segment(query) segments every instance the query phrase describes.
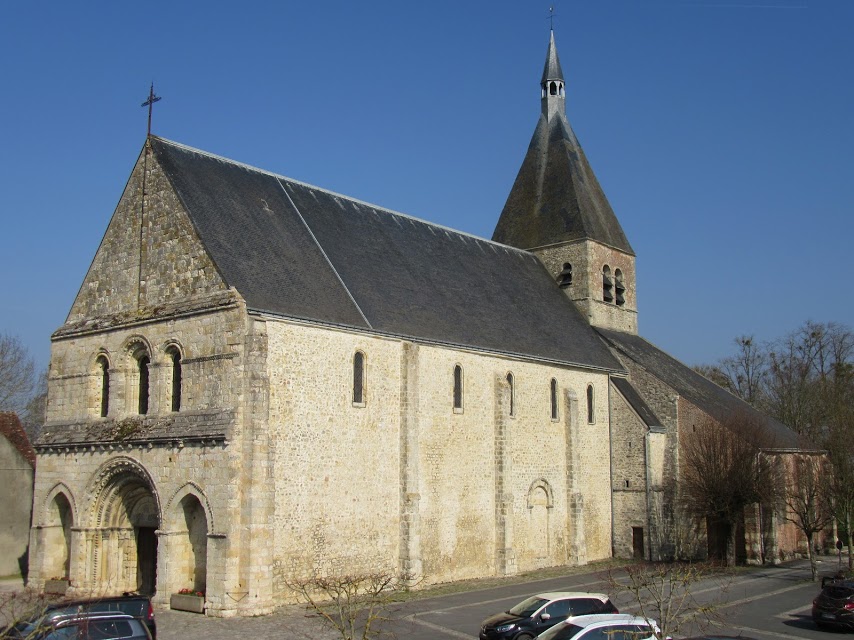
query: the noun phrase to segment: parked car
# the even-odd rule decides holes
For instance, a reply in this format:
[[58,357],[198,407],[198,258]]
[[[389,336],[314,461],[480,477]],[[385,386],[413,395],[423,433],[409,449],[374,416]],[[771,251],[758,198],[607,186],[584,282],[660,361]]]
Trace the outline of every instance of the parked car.
[[15,625],[15,634],[7,636],[13,638],[17,637],[29,640],[105,640],[152,640],[151,633],[142,621],[129,615],[111,612],[87,612],[83,613],[63,614],[37,620],[26,625]]
[[536,638],[538,640],[654,640],[659,632],[656,622],[627,614],[598,614],[573,617],[553,626]]
[[156,623],[153,608],[149,597],[129,593],[121,596],[64,600],[47,605],[14,627],[30,629],[46,625],[50,620],[66,616],[91,613],[109,613],[129,615],[143,623],[147,628],[152,639],[156,640]]
[[575,616],[598,613],[619,613],[606,595],[599,593],[577,592],[549,592],[531,596],[508,610],[490,617],[483,621],[479,636],[480,640],[527,640],[533,638],[570,616]]
[[812,606],[812,617],[816,625],[820,627],[834,627],[850,629],[854,629],[854,580],[841,580],[827,584],[813,601]]

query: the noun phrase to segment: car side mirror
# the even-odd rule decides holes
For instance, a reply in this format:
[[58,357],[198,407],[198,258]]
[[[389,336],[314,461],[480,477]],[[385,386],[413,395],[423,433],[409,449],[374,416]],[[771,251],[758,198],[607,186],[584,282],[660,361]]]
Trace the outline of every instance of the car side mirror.
[[542,621],[546,621],[550,619],[551,617],[551,615],[549,613],[545,612],[541,614],[540,618]]

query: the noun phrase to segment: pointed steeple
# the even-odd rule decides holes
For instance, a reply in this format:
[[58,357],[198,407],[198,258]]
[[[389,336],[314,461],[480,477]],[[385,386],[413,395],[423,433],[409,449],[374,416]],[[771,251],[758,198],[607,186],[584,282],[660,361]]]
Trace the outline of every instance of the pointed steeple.
[[541,84],[542,92],[541,96],[543,113],[549,120],[557,111],[565,115],[565,83],[555,43],[553,29],[550,33],[550,39]]
[[632,249],[586,158],[584,153],[566,117],[564,81],[552,30],[541,84],[542,113],[524,160],[492,237],[495,241],[525,249],[530,249],[584,239],[593,240],[633,255]]
[[492,236],[494,241],[530,251],[536,255],[566,294],[593,325],[630,333],[637,333],[637,303],[634,253],[619,222],[595,176],[566,116],[564,79],[552,30],[541,83],[541,114],[525,157]]

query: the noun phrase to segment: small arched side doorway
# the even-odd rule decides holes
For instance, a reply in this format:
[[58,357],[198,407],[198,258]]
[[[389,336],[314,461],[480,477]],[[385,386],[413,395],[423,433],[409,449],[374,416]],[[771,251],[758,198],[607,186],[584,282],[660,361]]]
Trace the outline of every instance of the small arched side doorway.
[[118,591],[136,591],[152,596],[156,591],[157,544],[156,530],[160,528],[160,512],[159,503],[148,475],[136,462],[129,459],[120,459],[110,464],[101,473],[101,489],[96,499],[96,528],[90,557],[91,575],[94,585]]
[[206,592],[208,523],[204,509],[196,495],[188,494],[180,501],[180,506],[183,516],[183,521],[186,526],[186,536],[180,537],[182,547],[180,557],[182,561],[183,577],[182,581],[187,583],[196,592]]
[[58,492],[49,503],[44,526],[44,572],[47,579],[56,578],[65,579],[69,577],[71,550],[71,531],[73,524],[73,511],[68,497],[62,492]]

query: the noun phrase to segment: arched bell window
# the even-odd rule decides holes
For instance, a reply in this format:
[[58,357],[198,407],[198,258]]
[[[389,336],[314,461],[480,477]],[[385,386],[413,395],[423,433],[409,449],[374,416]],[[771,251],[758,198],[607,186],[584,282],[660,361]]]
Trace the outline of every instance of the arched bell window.
[[572,269],[572,265],[569,263],[564,263],[562,270],[558,276],[557,281],[561,288],[565,288],[571,285],[573,276]]
[[611,278],[611,271],[609,266],[605,265],[603,268],[603,300],[608,303],[613,303],[614,299],[613,292],[613,282]]
[[614,287],[617,306],[623,306],[625,303],[625,286],[623,282],[623,276],[620,269],[616,269],[614,273]]

